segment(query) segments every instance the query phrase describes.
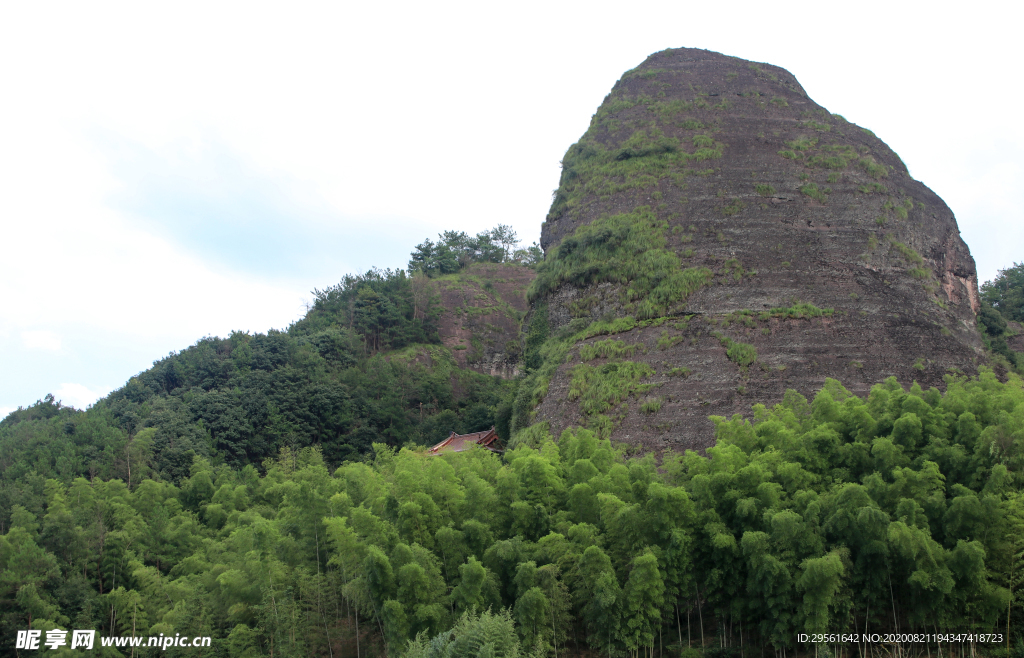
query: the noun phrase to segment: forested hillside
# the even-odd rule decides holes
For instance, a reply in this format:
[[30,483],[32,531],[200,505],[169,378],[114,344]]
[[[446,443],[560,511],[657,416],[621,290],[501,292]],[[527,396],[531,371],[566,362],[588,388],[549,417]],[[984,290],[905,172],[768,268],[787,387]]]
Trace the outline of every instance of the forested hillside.
[[[499,314],[513,338],[518,331],[526,284],[514,285],[535,259],[530,250],[515,249],[516,237],[509,227],[501,226],[472,238],[461,232],[445,232],[425,260],[423,244],[414,252],[408,271],[372,269],[361,275],[346,275],[339,284],[313,292],[314,300],[306,315],[284,331],[203,338],[191,347],[165,357],[86,411],[64,408],[51,395],[0,420],[0,503],[6,511],[17,499],[20,479],[32,473],[41,477],[119,479],[132,486],[151,476],[175,483],[187,475],[195,457],[239,467],[275,456],[281,447],[320,446],[331,465],[366,454],[375,441],[396,447],[440,441],[452,431],[473,432],[496,425],[507,440],[507,419],[502,425],[497,412],[514,383],[475,371],[463,350],[476,359],[479,340],[474,332],[461,332],[473,346],[442,339],[440,328],[453,338],[470,316],[493,320]],[[448,309],[442,302],[450,290],[472,289],[478,298]],[[441,269],[432,264],[439,253],[446,265]]]
[[[724,656],[814,650],[796,634],[822,632],[1009,632],[1011,655],[1024,656],[1024,493],[1024,398],[1018,346],[1024,284],[1018,264],[981,288],[986,302],[979,320],[995,366],[976,377],[947,374],[944,392],[886,380],[860,398],[830,379],[810,402],[794,390],[772,409],[756,404],[745,417],[713,418],[717,444],[705,452],[656,453],[608,440],[621,405],[655,405],[649,376],[629,360],[633,347],[611,337],[590,345],[583,340],[669,318],[601,320],[554,331],[532,319],[507,353],[522,353],[520,376],[506,379],[472,370],[479,363],[456,353],[484,354],[503,332],[479,318],[530,320],[502,295],[521,289],[529,252],[488,248],[488,235],[452,234],[416,249],[408,272],[372,270],[316,293],[308,314],[286,330],[207,339],[168,356],[86,411],[64,407],[50,396],[0,422],[0,634],[12,644],[19,629],[94,629],[108,636],[213,636],[210,649],[96,649],[97,655],[308,656],[454,658],[593,656]],[[545,377],[570,354],[577,355],[573,393],[594,415],[556,437],[531,411],[548,392]],[[454,431],[468,432],[493,426],[511,445],[503,457],[484,450],[430,457],[422,448]],[[964,646],[945,640],[920,649],[1005,655],[1006,645]],[[804,304],[787,311],[805,316],[821,310]]]
[[[1024,462],[1024,391],[1016,376],[1004,384],[987,372],[976,380],[950,377],[946,393],[883,382],[863,401],[832,380],[810,403],[794,392],[773,409],[754,407],[754,421],[716,419],[719,443],[706,454],[633,457],[583,428],[500,457],[483,449],[441,456],[376,444],[369,459],[329,469],[319,448],[281,449],[276,459],[238,469],[196,457],[179,483],[147,477],[130,486],[122,479],[25,476],[0,541],[4,637],[10,642],[19,628],[93,628],[110,635],[212,635],[215,643],[202,656],[425,656],[610,655],[692,655],[700,645],[719,656],[798,648],[797,632],[987,632],[1024,626],[1019,589],[1024,560],[1024,502],[1017,477]],[[194,649],[171,649],[165,655],[200,655]],[[942,651],[971,650],[943,642]]]

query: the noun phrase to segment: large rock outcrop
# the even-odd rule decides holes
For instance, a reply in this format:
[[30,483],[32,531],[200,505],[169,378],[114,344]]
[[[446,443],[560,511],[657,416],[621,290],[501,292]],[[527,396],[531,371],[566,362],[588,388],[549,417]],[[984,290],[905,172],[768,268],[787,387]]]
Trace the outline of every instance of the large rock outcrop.
[[569,425],[590,425],[648,449],[708,447],[715,437],[709,415],[749,414],[753,403],[779,403],[788,388],[810,396],[831,376],[859,395],[890,375],[907,385],[940,386],[946,372],[974,372],[982,353],[975,322],[978,300],[975,264],[946,203],[910,175],[899,157],[874,135],[817,105],[788,71],[703,50],[675,49],[658,52],[620,78],[595,115],[586,134],[566,152],[560,184],[541,236],[547,256],[532,287],[526,362],[535,366],[529,423],[547,421],[555,435]]
[[525,293],[534,276],[534,271],[527,267],[513,264],[476,263],[455,275],[443,276],[430,281],[433,294],[437,294],[438,322],[438,331],[442,344],[451,350],[457,366],[483,373],[508,378],[518,375],[520,370],[520,323],[527,309]]

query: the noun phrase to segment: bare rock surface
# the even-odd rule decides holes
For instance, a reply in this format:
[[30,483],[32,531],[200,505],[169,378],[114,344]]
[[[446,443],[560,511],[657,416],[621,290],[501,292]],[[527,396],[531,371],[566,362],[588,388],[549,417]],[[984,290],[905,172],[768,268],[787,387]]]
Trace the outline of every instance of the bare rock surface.
[[[905,384],[942,387],[947,372],[974,373],[983,353],[974,318],[979,307],[976,267],[948,206],[926,186],[910,176],[900,158],[873,134],[818,106],[788,71],[703,50],[675,49],[656,53],[616,83],[573,153],[592,151],[615,154],[614,163],[634,159],[636,166],[625,174],[564,166],[561,187],[543,228],[542,243],[549,261],[564,240],[598,219],[648,208],[664,226],[664,241],[685,268],[707,268],[712,274],[703,286],[662,314],[667,318],[611,336],[596,336],[577,343],[552,377],[534,418],[550,423],[552,432],[593,421],[570,394],[573,368],[584,362],[579,348],[612,338],[637,346],[627,360],[647,364],[654,373],[642,381],[654,385],[630,396],[607,414],[613,419],[612,438],[654,449],[706,448],[715,441],[710,415],[750,414],[751,404],[778,404],[788,388],[810,396],[832,377],[858,395],[890,375]],[[534,298],[534,309],[545,309],[551,332],[599,320],[638,314],[623,282],[564,283]],[[742,365],[727,355],[730,344],[753,345],[757,359]],[[802,304],[823,313],[783,313]],[[680,165],[679,152],[697,154]],[[606,361],[598,357],[587,364],[600,368]]]

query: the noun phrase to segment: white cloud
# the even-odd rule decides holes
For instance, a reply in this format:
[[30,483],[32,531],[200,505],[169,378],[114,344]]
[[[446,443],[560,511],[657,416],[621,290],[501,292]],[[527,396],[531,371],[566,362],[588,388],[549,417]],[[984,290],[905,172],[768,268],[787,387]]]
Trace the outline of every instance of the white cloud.
[[74,383],[62,383],[60,387],[54,393],[54,397],[61,402],[65,406],[72,406],[78,409],[85,409],[90,405],[109,393],[113,387],[100,387],[95,389],[91,389],[83,385]]
[[24,346],[29,349],[36,349],[56,352],[60,350],[62,345],[60,336],[53,331],[45,330],[30,330],[26,331],[22,331],[21,335]]

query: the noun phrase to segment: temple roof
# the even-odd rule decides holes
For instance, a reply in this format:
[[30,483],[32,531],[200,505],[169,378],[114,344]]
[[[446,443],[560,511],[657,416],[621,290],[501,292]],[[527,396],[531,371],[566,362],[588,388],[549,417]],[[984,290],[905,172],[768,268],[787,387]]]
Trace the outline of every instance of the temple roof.
[[504,452],[504,446],[497,435],[494,426],[490,430],[461,435],[452,431],[449,437],[428,449],[429,454],[439,454],[443,452],[460,452],[466,450],[473,445],[479,445],[499,454]]

